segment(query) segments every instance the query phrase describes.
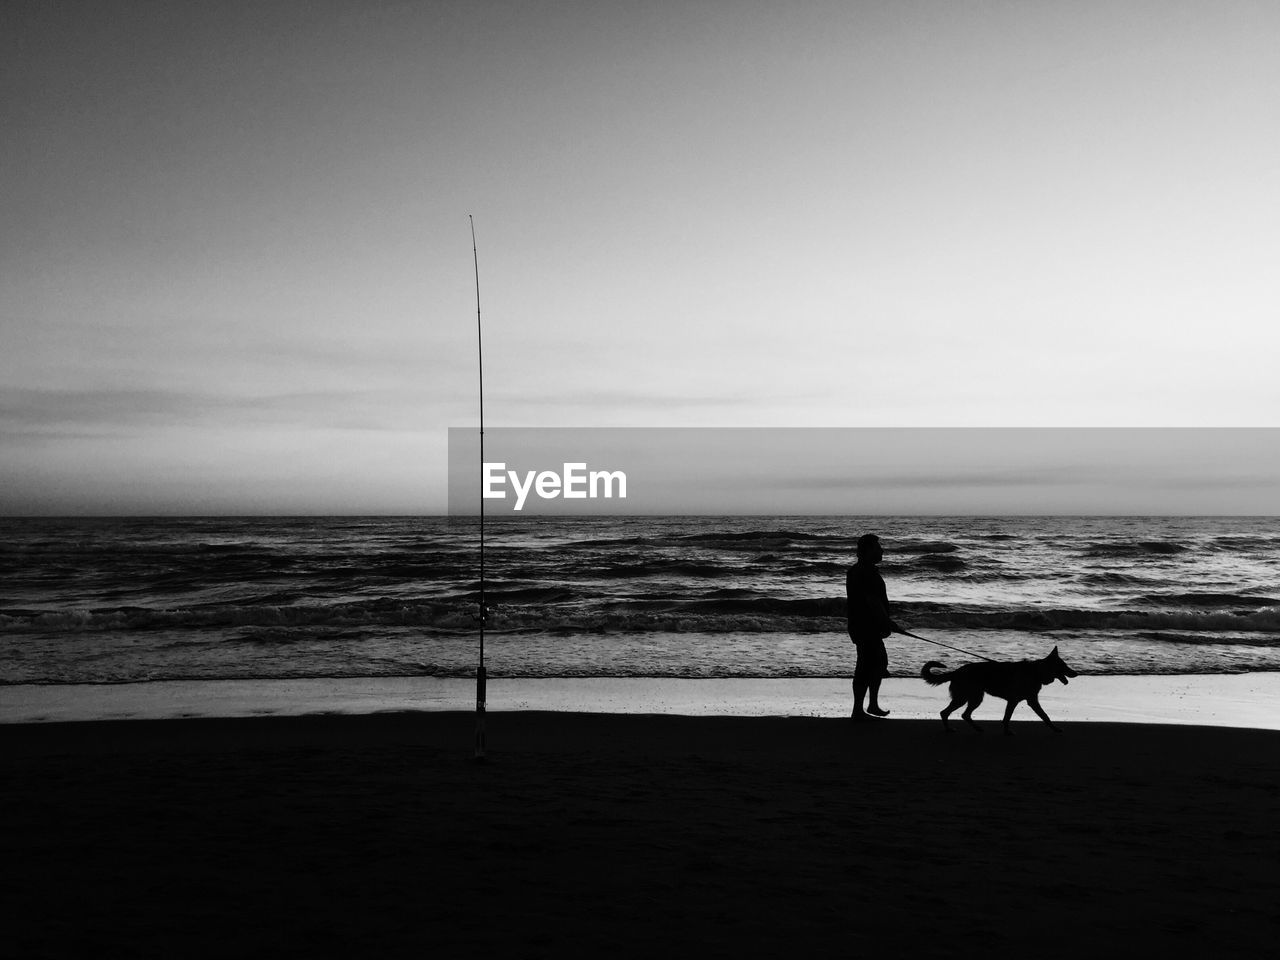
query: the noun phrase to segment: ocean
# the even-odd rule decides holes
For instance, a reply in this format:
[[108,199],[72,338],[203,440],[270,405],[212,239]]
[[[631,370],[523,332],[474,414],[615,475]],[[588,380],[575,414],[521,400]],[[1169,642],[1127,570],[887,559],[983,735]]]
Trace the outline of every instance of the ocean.
[[[667,677],[712,678],[844,677],[852,672],[853,652],[844,628],[844,575],[859,535],[874,531],[885,545],[884,573],[895,618],[906,629],[963,652],[896,635],[888,640],[892,676],[916,676],[925,660],[1038,658],[1054,647],[1081,673],[1131,675],[1280,671],[1280,517],[504,517],[485,524],[486,664],[491,677]],[[474,675],[478,655],[480,567],[476,519],[439,517],[316,517],[312,518],[0,519],[0,684],[107,683],[160,680]]]

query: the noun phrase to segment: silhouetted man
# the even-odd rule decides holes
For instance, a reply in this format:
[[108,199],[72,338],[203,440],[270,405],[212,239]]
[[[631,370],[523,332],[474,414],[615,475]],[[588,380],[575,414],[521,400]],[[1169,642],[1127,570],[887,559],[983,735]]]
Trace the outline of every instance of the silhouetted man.
[[[869,716],[884,717],[890,713],[877,703],[881,681],[888,674],[888,658],[883,639],[900,629],[890,617],[886,588],[882,577],[876,567],[884,555],[878,537],[873,534],[866,534],[857,541],[857,562],[848,569],[846,581],[849,635],[856,648],[856,661],[852,684],[854,696],[853,720],[866,720]],[[868,702],[864,710],[864,698]]]

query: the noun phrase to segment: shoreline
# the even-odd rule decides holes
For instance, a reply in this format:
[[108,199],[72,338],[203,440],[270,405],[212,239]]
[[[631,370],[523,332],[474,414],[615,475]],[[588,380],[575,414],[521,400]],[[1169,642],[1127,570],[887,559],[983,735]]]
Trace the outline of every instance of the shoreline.
[[[465,712],[475,710],[474,678],[389,677],[375,678],[156,681],[110,684],[23,684],[4,687],[0,702],[0,725],[93,721],[372,714],[390,712]],[[487,713],[526,711],[595,714],[830,718],[847,716],[851,698],[848,678],[690,679],[646,678],[539,678],[489,679],[487,686]],[[1042,690],[1042,703],[1053,721],[1190,725],[1280,730],[1280,673],[1135,676],[1079,676],[1068,686],[1055,684]],[[896,719],[935,720],[947,698],[945,688],[930,688],[917,679],[888,678],[882,688],[882,700]],[[989,697],[975,713],[977,722],[999,726],[1004,702]],[[1036,718],[1024,703],[1015,714],[1015,722]]]

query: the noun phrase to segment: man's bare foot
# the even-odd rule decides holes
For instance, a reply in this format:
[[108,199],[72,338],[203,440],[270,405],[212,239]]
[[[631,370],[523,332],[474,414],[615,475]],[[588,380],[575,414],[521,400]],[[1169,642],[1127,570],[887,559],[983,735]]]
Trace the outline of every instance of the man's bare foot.
[[876,705],[868,707],[866,712],[870,715],[877,717],[888,717],[891,712]]

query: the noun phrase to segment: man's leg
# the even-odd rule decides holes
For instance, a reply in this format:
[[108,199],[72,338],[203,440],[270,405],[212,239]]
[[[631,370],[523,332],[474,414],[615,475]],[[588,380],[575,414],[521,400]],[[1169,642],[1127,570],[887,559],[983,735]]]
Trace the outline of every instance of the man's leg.
[[872,648],[867,651],[867,658],[870,676],[867,682],[868,697],[867,713],[879,717],[888,716],[889,711],[881,708],[878,701],[878,696],[882,678],[888,674],[887,651],[882,641],[878,641]]
[[879,676],[867,683],[866,688],[869,695],[868,705],[866,709],[867,713],[879,717],[888,716],[889,711],[881,708],[878,702],[878,696],[881,680]]
[[868,691],[868,683],[855,672],[855,676],[852,683],[854,698],[854,704],[851,716],[852,719],[865,719],[867,715],[863,707],[864,700]]

